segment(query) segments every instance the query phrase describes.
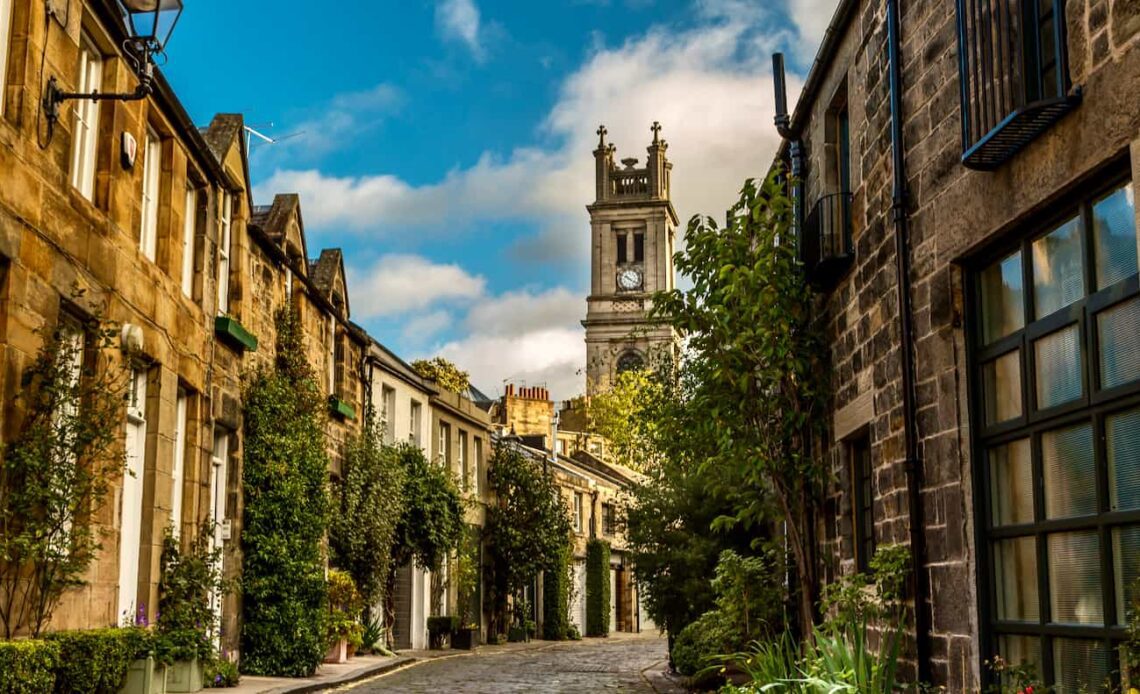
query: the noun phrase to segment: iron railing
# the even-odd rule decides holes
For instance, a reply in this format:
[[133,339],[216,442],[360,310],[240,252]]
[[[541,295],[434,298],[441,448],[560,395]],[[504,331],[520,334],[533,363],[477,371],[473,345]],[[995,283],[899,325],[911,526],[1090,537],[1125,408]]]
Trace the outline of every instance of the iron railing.
[[1070,96],[1065,31],[1065,0],[956,0],[959,42],[960,97],[962,114],[963,162],[968,167],[985,170],[995,169],[1080,103],[1078,93]]
[[833,280],[837,280],[853,259],[854,253],[851,229],[851,193],[843,192],[822,196],[815,204],[803,225],[802,247],[803,261],[810,281],[817,284],[828,284]]

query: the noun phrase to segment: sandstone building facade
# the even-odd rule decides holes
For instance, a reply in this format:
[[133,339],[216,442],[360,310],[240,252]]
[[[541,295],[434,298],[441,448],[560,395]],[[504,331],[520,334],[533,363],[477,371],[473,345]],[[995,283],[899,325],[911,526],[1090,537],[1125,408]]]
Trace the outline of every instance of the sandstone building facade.
[[829,577],[864,569],[877,544],[910,544],[915,568],[909,674],[955,691],[978,691],[992,680],[984,662],[996,655],[1033,664],[1044,681],[1065,691],[1096,690],[1120,673],[1119,645],[1139,569],[1140,471],[1140,303],[1136,199],[1140,184],[1140,5],[1120,0],[996,1],[843,0],[839,5],[793,114],[776,117],[785,141],[779,157],[797,174],[801,249],[809,275],[820,290],[818,310],[826,328],[835,385],[826,435],[817,448],[836,472],[819,531]]

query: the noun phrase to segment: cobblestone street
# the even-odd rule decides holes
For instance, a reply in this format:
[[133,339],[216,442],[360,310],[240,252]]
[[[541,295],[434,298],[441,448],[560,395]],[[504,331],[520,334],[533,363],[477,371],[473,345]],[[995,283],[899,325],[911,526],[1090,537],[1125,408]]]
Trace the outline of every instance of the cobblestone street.
[[655,635],[640,635],[550,644],[522,651],[499,651],[494,647],[483,647],[477,653],[438,658],[386,675],[360,683],[345,691],[357,694],[388,692],[461,692],[467,694],[495,694],[517,692],[574,692],[578,694],[607,691],[620,692],[640,692],[671,691],[667,681],[665,687],[649,685],[664,680],[666,640]]

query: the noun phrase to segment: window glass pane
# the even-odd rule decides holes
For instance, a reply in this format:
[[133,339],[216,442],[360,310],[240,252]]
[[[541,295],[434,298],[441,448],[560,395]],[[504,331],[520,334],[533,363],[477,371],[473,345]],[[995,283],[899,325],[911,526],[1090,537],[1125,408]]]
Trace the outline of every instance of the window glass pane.
[[[1041,643],[1039,638],[1025,635],[999,635],[998,640],[998,651],[1005,661],[1014,666],[1032,667],[1035,673],[1040,674],[1041,652]],[[1008,676],[1003,676],[1003,682],[1008,685],[1015,684]]]
[[993,526],[1001,526],[1032,522],[1034,518],[1031,456],[1029,439],[1021,439],[992,449],[989,454],[992,499],[991,504]]
[[1111,388],[1140,378],[1140,299],[1134,298],[1102,312],[1097,317],[1097,321],[1100,356],[1100,379],[1102,388]]
[[1020,350],[1014,350],[983,366],[986,424],[996,424],[1021,416],[1022,412],[1022,396],[1020,362]]
[[1095,203],[1093,207],[1093,234],[1096,258],[1097,290],[1102,289],[1137,273],[1140,248],[1137,237],[1133,187],[1130,182]]
[[1113,528],[1112,534],[1114,573],[1117,613],[1117,624],[1123,625],[1127,623],[1126,615],[1130,609],[1140,615],[1140,594],[1138,582],[1140,578],[1140,526]]
[[1079,327],[1075,324],[1039,339],[1035,343],[1037,408],[1043,409],[1068,402],[1080,397],[1082,393],[1082,384]]
[[1092,428],[1091,423],[1079,426],[1046,432],[1041,437],[1042,467],[1044,478],[1046,518],[1060,518],[1093,514],[1097,512],[1096,474]]
[[981,273],[981,291],[983,322],[983,342],[987,344],[1021,329],[1024,325],[1023,284],[1021,257],[1020,252],[1016,252],[1001,261],[992,265]]
[[1110,503],[1111,510],[1126,510],[1140,508],[1140,408],[1107,417],[1105,423],[1105,443],[1109,473]]
[[1078,532],[1053,534],[1048,537],[1048,545],[1051,615],[1053,623],[1080,624],[1104,624],[1099,544],[1096,531],[1082,531]]
[[994,542],[994,557],[997,616],[1000,620],[1023,621],[1038,621],[1040,617],[1035,538],[1030,536]]
[[1080,224],[1079,217],[1074,217],[1050,233],[1034,241],[1032,245],[1035,316],[1039,318],[1046,316],[1081,299],[1084,295],[1084,284]]
[[1080,692],[1110,691],[1105,682],[1109,676],[1109,654],[1102,642],[1089,640],[1058,638],[1053,640],[1054,668],[1055,672],[1054,683],[1056,694],[1076,694]]

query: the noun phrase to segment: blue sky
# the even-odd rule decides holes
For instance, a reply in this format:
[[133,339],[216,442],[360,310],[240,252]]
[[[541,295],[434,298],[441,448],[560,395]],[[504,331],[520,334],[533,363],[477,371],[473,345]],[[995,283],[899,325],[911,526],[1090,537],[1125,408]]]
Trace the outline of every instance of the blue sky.
[[570,397],[583,389],[584,342],[581,326],[589,278],[587,204],[592,201],[594,130],[604,121],[621,156],[644,156],[652,120],[661,120],[674,168],[674,201],[682,220],[697,212],[721,216],[746,176],[763,174],[777,143],[772,124],[770,53],[788,51],[793,73],[804,74],[836,0],[394,0],[349,2],[330,16],[331,4],[286,0],[196,0],[189,2],[171,43],[165,71],[196,123],[206,124],[215,112],[241,112],[249,124],[279,141],[254,145],[251,161],[255,200],[266,204],[275,193],[300,192],[310,252],[337,245],[345,250],[353,319],[407,358],[443,354],[471,372],[476,384],[492,395],[501,392],[505,380],[550,386],[556,397]]

